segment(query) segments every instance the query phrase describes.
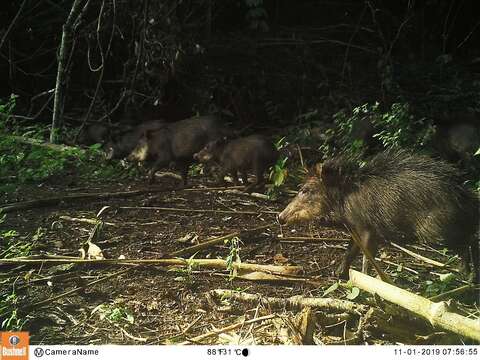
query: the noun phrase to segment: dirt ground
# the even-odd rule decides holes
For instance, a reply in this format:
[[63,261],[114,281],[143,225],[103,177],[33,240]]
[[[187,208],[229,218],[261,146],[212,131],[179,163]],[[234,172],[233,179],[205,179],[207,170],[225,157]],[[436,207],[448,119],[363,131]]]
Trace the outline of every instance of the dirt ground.
[[[162,178],[150,187],[143,181],[124,183],[39,186],[13,194],[7,201],[18,201],[65,195],[151,189],[151,193],[132,197],[74,201],[54,206],[9,213],[1,227],[18,231],[15,241],[21,243],[34,238],[42,228],[31,250],[31,255],[81,256],[79,250],[89,237],[95,226],[77,219],[97,219],[96,214],[107,205],[100,217],[105,223],[92,241],[99,246],[107,259],[160,259],[175,251],[212,238],[273,223],[264,230],[240,235],[240,260],[245,263],[301,266],[308,281],[264,281],[230,280],[228,271],[206,269],[174,270],[152,265],[135,266],[81,264],[3,267],[1,297],[16,291],[19,308],[46,300],[43,304],[18,313],[26,319],[25,329],[30,331],[32,344],[154,344],[177,343],[246,320],[275,313],[282,319],[281,325],[274,321],[253,323],[204,340],[198,343],[252,343],[263,344],[285,343],[291,321],[296,315],[288,309],[278,311],[261,302],[250,304],[212,298],[208,291],[215,289],[232,289],[254,294],[284,298],[296,295],[308,297],[322,297],[325,290],[338,280],[332,273],[346,249],[346,241],[299,241],[288,237],[318,237],[330,239],[346,239],[349,235],[322,223],[291,227],[280,227],[273,212],[279,212],[288,202],[287,194],[277,201],[259,198],[240,192],[203,189],[214,186],[211,180],[196,175],[189,185],[197,191],[155,191],[172,185],[172,180]],[[436,278],[435,271],[389,246],[378,255],[393,264],[382,263],[382,267],[391,273],[399,270],[398,263],[420,273],[423,280]],[[315,343],[326,343],[345,340],[357,325],[354,320],[341,320],[326,327],[315,326]],[[226,259],[230,251],[228,243],[194,253],[194,259]],[[422,286],[416,277],[403,276],[396,279],[399,285],[414,292],[420,291]],[[396,343],[388,337],[372,334],[370,339],[363,338],[356,343]],[[424,255],[444,261],[445,257],[434,249],[409,247]],[[340,289],[326,296],[345,299],[347,291]],[[151,207],[199,210],[198,212],[156,210]],[[104,278],[127,268],[122,274]],[[360,270],[360,258],[354,265]],[[63,294],[80,287],[80,291]],[[437,333],[428,328],[426,334]]]

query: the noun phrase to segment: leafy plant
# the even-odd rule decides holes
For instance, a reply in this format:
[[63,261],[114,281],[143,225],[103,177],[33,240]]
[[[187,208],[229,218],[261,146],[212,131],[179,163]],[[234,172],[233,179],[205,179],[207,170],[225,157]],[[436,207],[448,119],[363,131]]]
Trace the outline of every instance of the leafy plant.
[[16,105],[16,100],[18,96],[14,94],[11,94],[9,98],[5,101],[5,100],[0,99],[0,130],[3,130],[6,126],[6,124]]
[[[288,157],[284,156],[280,156],[276,163],[273,166],[270,171],[269,178],[273,185],[268,191],[267,195],[271,198],[275,198],[279,191],[279,189],[285,182],[288,176],[288,170],[287,165]],[[277,150],[281,152],[282,149],[288,144],[285,137],[283,137],[274,143]]]
[[431,120],[415,117],[411,111],[408,103],[393,103],[388,111],[383,111],[378,102],[373,104],[364,104],[355,108],[350,112],[346,110],[341,110],[334,115],[334,128],[326,130],[324,143],[320,146],[320,150],[328,157],[338,153],[346,153],[352,155],[364,155],[368,152],[394,147],[399,148],[410,148],[422,149],[426,147],[432,139],[436,129]]
[[229,276],[231,281],[236,275],[236,270],[234,266],[234,263],[239,262],[241,261],[240,256],[240,239],[237,237],[233,237],[231,238],[226,240],[225,243],[228,243],[230,248],[229,254],[226,259],[227,267],[228,272],[229,270]]
[[263,5],[263,0],[244,0],[247,7],[246,18],[250,29],[263,32],[266,32],[270,29],[266,21],[268,15]]
[[107,320],[114,323],[126,322],[130,324],[134,324],[134,316],[130,310],[122,306],[117,306],[105,304],[101,304],[92,311],[92,315],[96,313],[99,313],[100,320]]
[[455,288],[456,280],[455,274],[450,273],[445,274],[441,274],[438,279],[433,281],[429,280],[425,281],[425,291],[424,289],[425,296],[429,297],[434,296]]
[[1,329],[8,331],[21,331],[26,322],[26,319],[22,319],[18,317],[17,307],[18,305],[18,297],[15,290],[15,282],[10,293],[4,296],[3,293],[0,299],[0,313],[5,314],[9,314],[1,321]]

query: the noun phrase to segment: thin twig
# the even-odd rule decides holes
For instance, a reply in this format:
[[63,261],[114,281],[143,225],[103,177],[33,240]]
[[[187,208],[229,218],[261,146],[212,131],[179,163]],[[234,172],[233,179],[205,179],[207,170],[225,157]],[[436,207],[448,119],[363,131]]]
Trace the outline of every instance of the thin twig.
[[253,215],[266,214],[270,214],[275,215],[279,213],[276,211],[269,211],[265,210],[257,211],[238,211],[226,210],[204,209],[193,209],[179,208],[157,207],[135,207],[125,206],[123,207],[118,207],[119,209],[138,210],[152,210],[159,211],[182,212],[206,213],[232,214]]
[[231,325],[225,327],[196,337],[188,340],[179,344],[180,345],[186,345],[190,343],[197,343],[206,339],[210,337],[236,329],[245,325],[251,324],[256,322],[260,322],[271,319],[277,317],[276,313],[253,319],[244,321]]
[[7,29],[2,38],[0,42],[0,51],[3,46],[3,45],[11,30],[16,22],[22,11],[26,2],[26,0],[23,0],[18,11]]
[[399,245],[395,243],[391,242],[390,244],[396,248],[419,260],[423,261],[427,263],[438,267],[445,268],[446,265],[437,261],[428,258],[418,254]]
[[235,237],[240,237],[245,234],[265,229],[271,227],[275,226],[275,222],[270,224],[264,225],[254,228],[246,230],[238,231],[209,240],[201,243],[178,251],[173,252],[168,256],[184,256],[188,254],[192,254],[201,250],[205,249],[214,245],[220,244],[225,242],[225,240]]

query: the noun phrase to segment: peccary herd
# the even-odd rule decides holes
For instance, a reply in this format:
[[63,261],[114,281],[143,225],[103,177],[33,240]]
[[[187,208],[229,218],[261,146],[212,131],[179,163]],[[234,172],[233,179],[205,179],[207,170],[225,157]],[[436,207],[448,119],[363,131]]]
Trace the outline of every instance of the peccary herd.
[[[446,162],[423,155],[413,154],[403,150],[387,150],[372,157],[361,167],[359,159],[349,156],[339,156],[318,164],[312,168],[298,194],[278,216],[280,223],[285,225],[327,217],[357,235],[363,245],[374,257],[380,245],[390,242],[401,244],[417,242],[441,245],[453,251],[462,259],[464,271],[471,275],[476,283],[480,282],[479,255],[479,196],[463,185],[459,170]],[[106,146],[109,158],[127,157],[129,160],[152,163],[148,180],[153,181],[156,169],[174,164],[179,170],[185,185],[187,181],[188,167],[195,161],[218,165],[218,182],[223,184],[225,175],[230,174],[235,184],[239,185],[238,173],[247,191],[262,189],[265,183],[264,174],[277,161],[279,154],[268,137],[256,135],[230,139],[231,131],[214,116],[200,116],[167,124],[161,121],[146,122]],[[359,247],[352,241],[344,258],[337,270],[338,276],[345,278],[352,263],[359,253]],[[247,181],[247,173],[255,174],[255,181],[249,185]]]

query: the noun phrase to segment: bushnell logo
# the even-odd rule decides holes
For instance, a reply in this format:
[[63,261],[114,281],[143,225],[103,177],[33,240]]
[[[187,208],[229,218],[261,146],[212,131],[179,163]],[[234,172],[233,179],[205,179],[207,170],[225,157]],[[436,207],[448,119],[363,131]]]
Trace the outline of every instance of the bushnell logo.
[[0,360],[28,360],[29,336],[29,332],[1,332],[0,353]]

